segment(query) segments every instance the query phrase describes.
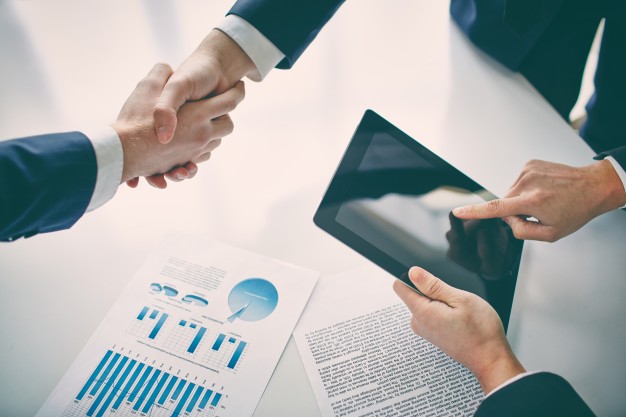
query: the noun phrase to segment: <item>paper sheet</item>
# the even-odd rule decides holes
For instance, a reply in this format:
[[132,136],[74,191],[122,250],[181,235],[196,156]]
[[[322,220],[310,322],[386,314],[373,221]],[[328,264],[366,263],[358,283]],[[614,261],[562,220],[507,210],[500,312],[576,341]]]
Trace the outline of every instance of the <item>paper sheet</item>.
[[319,406],[323,416],[471,416],[483,397],[479,383],[469,371],[430,343],[414,334],[410,328],[410,313],[392,289],[393,278],[385,272],[372,266],[321,279],[294,333],[294,337]]
[[149,415],[153,417],[170,417],[185,416],[204,417],[251,416],[257,405],[316,282],[317,273],[221,244],[179,234],[170,235],[140,269],[38,413],[37,417],[58,416],[62,417]]

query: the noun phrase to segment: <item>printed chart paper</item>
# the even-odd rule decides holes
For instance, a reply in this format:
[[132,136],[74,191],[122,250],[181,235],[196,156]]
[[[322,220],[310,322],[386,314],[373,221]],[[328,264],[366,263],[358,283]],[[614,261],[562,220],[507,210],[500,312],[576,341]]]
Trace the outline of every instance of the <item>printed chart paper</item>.
[[251,416],[255,409],[317,280],[317,273],[225,245],[181,234],[174,234],[169,236],[157,251],[145,262],[38,413],[38,417],[58,416],[69,417],[137,416],[166,417],[188,416],[201,417],[238,417]]
[[410,327],[410,313],[392,289],[393,278],[381,269],[369,267],[321,279],[294,333],[294,337],[319,406],[323,416],[472,416],[483,397],[481,387],[471,372],[430,343],[413,333]]

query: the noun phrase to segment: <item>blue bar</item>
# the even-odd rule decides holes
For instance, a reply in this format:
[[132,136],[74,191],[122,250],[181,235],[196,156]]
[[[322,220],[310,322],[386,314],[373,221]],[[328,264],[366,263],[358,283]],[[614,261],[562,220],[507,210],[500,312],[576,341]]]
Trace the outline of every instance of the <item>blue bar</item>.
[[227,366],[228,368],[233,369],[234,369],[247,343],[241,340]]
[[154,319],[158,316],[159,312],[158,310],[154,309],[150,315],[149,317],[150,319]]
[[91,417],[95,412],[98,408],[100,404],[105,398],[109,390],[113,385],[115,380],[118,376],[126,364],[129,358],[124,355],[121,360],[115,369],[112,375],[108,380],[89,409],[86,413],[87,417]]
[[137,362],[136,360],[132,360],[129,364],[121,377],[115,385],[113,389],[95,417],[102,417],[119,391],[123,384],[127,379],[130,372],[133,369]]
[[219,350],[223,341],[225,337],[225,335],[221,333],[220,333],[213,346],[212,345],[212,350],[217,351]]
[[221,399],[222,394],[220,393],[216,393],[211,403],[211,407],[217,407],[218,404],[220,399]]
[[167,379],[168,379],[169,375],[168,373],[164,373],[159,381],[156,388],[155,389],[152,393],[146,404],[142,410],[142,413],[148,413],[148,412],[156,400],[158,394],[161,390]]
[[96,394],[96,393],[107,378],[109,374],[113,369],[114,366],[121,355],[119,353],[115,353],[115,354],[105,369],[103,373],[97,381],[95,385],[89,393],[92,396]]
[[129,396],[128,399],[129,402],[133,402],[141,388],[144,384],[146,379],[153,369],[153,367],[149,365],[143,373],[140,379]]
[[236,339],[232,337],[231,336],[228,340],[229,343],[235,343],[236,341]]
[[143,320],[147,313],[148,313],[149,309],[148,307],[144,307],[140,313],[137,317],[137,320]]
[[111,409],[117,410],[126,396],[135,381],[139,375],[144,366],[144,363],[139,363],[139,365],[134,372],[132,376],[128,382],[124,387],[122,391]]
[[194,353],[197,347],[204,335],[206,331],[206,328],[202,327],[198,330],[198,331],[193,341],[187,351],[187,352],[192,353]]
[[189,327],[192,328],[196,328],[197,327],[195,323],[190,323]]
[[171,417],[178,417],[191,392],[195,386],[195,384],[194,383],[190,383],[184,393],[183,396],[174,411],[174,412]]
[[213,392],[212,390],[207,390],[204,395],[199,406],[200,409],[204,409],[210,398]]
[[84,396],[93,382],[97,379],[96,378],[113,352],[109,349],[94,371],[75,399],[81,401]]
[[196,390],[194,394],[185,411],[188,413],[190,413],[193,411],[194,407],[198,400],[203,390],[203,386],[198,385]]
[[142,404],[144,400],[145,400],[161,372],[161,370],[156,369],[145,388],[143,390],[136,402],[133,408],[133,410],[138,411]]
[[153,329],[149,336],[150,339],[154,339],[157,335],[164,323],[168,317],[168,314],[162,313],[162,314],[159,320]]
[[177,400],[178,396],[179,398],[180,393],[185,385],[186,383],[186,381],[181,379],[172,397],[172,400]]
[[159,405],[163,405],[170,393],[174,385],[178,379],[178,377],[177,376],[173,376],[167,386],[165,390],[161,396],[158,402]]
[[180,326],[184,326],[186,325],[186,321],[184,320],[180,320],[179,324]]

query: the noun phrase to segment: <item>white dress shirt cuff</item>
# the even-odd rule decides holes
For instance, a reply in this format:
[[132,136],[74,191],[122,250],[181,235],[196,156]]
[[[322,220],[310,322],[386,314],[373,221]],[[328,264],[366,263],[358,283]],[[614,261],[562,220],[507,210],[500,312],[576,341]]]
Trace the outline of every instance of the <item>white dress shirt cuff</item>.
[[123,166],[123,151],[120,139],[115,130],[109,126],[96,129],[87,129],[82,131],[88,137],[91,142],[95,152],[97,164],[97,174],[95,188],[89,204],[86,211],[89,212],[101,206],[114,196],[121,181]]
[[509,385],[527,376],[541,372],[542,371],[529,371],[522,373],[515,376],[506,381],[495,388],[487,394],[485,395],[484,399],[485,399],[492,395],[492,394],[508,385]]
[[[612,165],[620,179],[624,188],[624,189],[626,193],[626,172],[622,166],[611,156],[608,156],[604,159],[609,161]],[[622,209],[626,208],[626,204],[620,208]]]
[[216,28],[226,34],[235,41],[250,58],[258,70],[252,74],[248,74],[248,78],[254,81],[262,81],[267,75],[285,56],[277,47],[252,25],[241,17],[231,14],[226,17]]

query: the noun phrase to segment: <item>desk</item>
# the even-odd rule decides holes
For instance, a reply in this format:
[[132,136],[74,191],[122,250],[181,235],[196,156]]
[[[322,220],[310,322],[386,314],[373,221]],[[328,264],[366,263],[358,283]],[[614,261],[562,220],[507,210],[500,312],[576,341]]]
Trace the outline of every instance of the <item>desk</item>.
[[[527,159],[536,158],[578,165],[589,163],[592,153],[522,77],[510,73],[473,48],[450,22],[445,2],[407,0],[394,3],[393,10],[374,0],[362,0],[346,4],[290,72],[274,71],[262,84],[247,83],[247,98],[232,115],[237,127],[193,180],[173,185],[166,191],[153,190],[144,183],[135,191],[122,186],[112,201],[79,221],[72,229],[0,246],[0,289],[3,299],[0,315],[0,414],[11,416],[31,416],[39,408],[144,259],[170,229],[190,232],[330,274],[361,265],[366,261],[314,227],[311,217],[362,113],[369,106],[433,148],[495,193],[504,194]],[[221,19],[231,3],[225,0],[151,1],[112,0],[99,4],[70,0],[52,2],[0,2],[0,137],[10,137],[111,122],[136,83],[156,61],[168,61],[175,67]],[[619,211],[598,218],[576,234],[555,244],[530,243],[526,246],[509,335],[516,352],[528,368],[554,371],[566,377],[600,416],[619,416],[626,408],[623,386],[626,381],[626,326],[624,234],[626,215]],[[316,416],[320,415],[296,349],[291,340],[254,416]]]

